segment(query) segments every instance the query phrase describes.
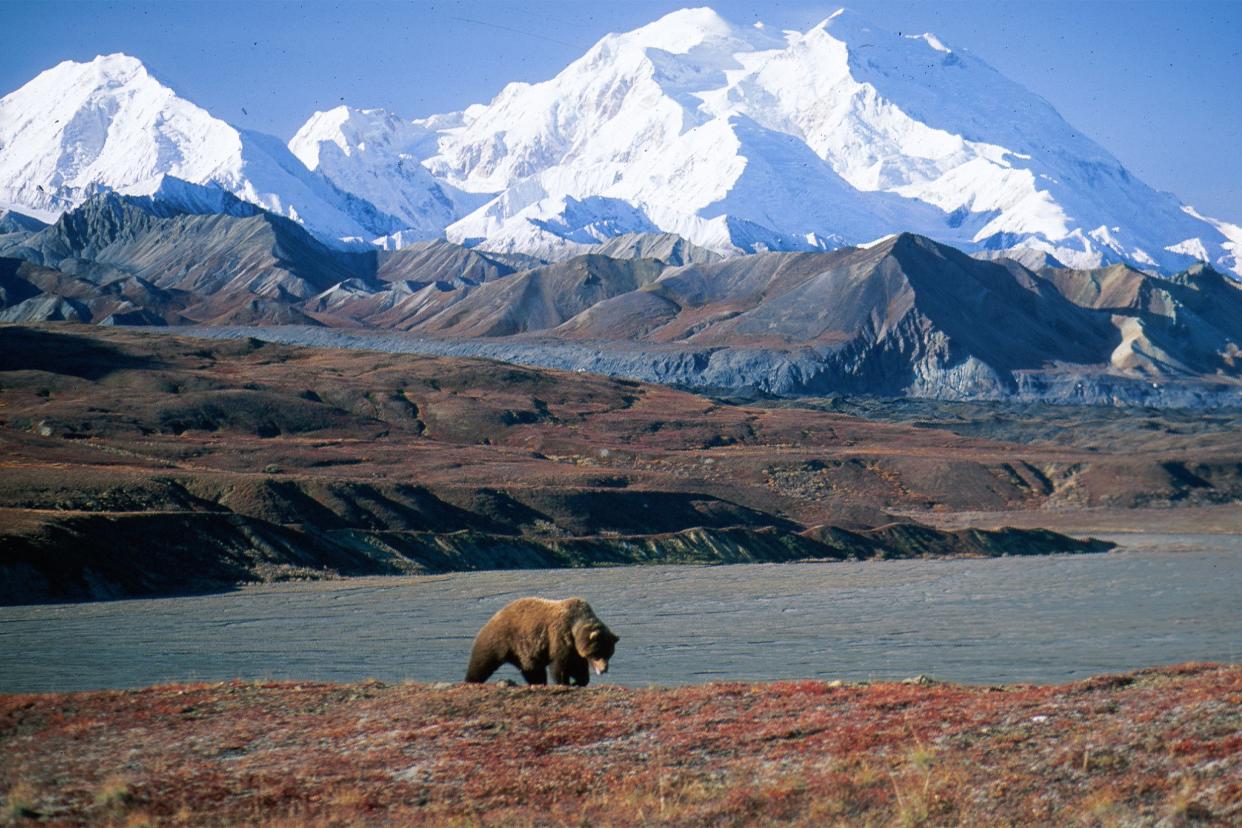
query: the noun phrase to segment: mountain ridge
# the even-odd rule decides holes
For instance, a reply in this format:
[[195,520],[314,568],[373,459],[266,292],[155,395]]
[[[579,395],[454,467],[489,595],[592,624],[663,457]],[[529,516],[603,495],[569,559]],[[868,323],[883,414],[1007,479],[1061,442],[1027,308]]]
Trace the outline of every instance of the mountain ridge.
[[0,239],[0,316],[9,321],[68,320],[132,325],[311,326],[325,329],[402,332],[409,340],[393,346],[453,355],[472,355],[691,386],[788,395],[842,392],[975,399],[1022,398],[1193,406],[1242,397],[1242,285],[1202,265],[1167,278],[1120,265],[1092,270],[1046,267],[1034,271],[1011,259],[981,260],[917,234],[901,233],[865,246],[822,252],[775,252],[725,258],[695,254],[696,248],[668,234],[622,237],[609,256],[596,250],[556,262],[479,251],[436,239],[399,250],[341,251],[324,246],[297,223],[238,201],[233,214],[176,209],[167,201],[110,193],[96,197],[49,227]]

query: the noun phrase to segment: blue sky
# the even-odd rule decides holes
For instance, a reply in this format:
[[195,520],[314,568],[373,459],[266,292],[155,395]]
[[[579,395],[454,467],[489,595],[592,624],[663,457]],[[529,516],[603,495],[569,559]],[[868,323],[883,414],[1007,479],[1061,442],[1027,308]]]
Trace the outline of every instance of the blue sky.
[[[86,59],[103,52],[123,51],[139,57],[180,93],[232,123],[288,138],[313,111],[341,104],[383,107],[412,118],[489,100],[509,80],[546,80],[606,33],[634,28],[688,3],[661,0],[498,2],[491,0],[401,3],[277,2],[0,2],[0,19],[9,35],[0,56],[0,91],[7,93],[62,59]],[[906,32],[932,31],[951,47],[969,49],[1012,78],[1048,99],[1067,120],[1111,151],[1139,177],[1218,217],[1242,222],[1242,2],[972,2],[915,3],[896,0],[855,0],[845,3],[879,26]],[[745,24],[761,20],[770,27],[806,29],[830,13],[841,3],[719,1],[710,4],[726,18]]]

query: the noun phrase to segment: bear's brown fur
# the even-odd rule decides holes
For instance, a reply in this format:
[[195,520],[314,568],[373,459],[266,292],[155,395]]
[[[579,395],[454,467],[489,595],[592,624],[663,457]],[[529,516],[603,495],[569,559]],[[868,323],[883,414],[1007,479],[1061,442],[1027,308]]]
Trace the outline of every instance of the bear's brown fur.
[[595,614],[587,602],[577,597],[559,601],[536,598],[524,598],[513,601],[495,614],[482,628],[475,639],[465,681],[483,683],[504,663],[516,665],[529,685],[547,684],[547,668],[551,665],[553,682],[560,685],[587,686],[591,669],[603,674],[619,640]]

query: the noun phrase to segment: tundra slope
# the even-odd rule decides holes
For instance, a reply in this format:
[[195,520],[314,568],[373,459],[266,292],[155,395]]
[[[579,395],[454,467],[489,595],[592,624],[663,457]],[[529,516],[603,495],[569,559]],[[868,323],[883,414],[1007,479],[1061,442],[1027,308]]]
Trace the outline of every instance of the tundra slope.
[[718,683],[672,688],[525,689],[370,682],[348,685],[272,682],[171,685],[126,691],[0,696],[0,743],[7,748],[0,779],[14,818],[81,825],[128,821],[180,824],[510,824],[789,825],[921,824],[975,826],[1093,822],[1141,825],[1235,824],[1242,819],[1242,667],[1194,664],[1100,677],[1065,685],[977,687],[935,683],[841,684],[837,682]]

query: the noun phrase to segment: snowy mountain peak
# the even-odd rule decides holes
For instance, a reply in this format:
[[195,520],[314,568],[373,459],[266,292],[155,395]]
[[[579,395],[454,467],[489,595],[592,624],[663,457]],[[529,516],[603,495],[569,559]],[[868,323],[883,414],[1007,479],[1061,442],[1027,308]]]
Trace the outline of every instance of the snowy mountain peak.
[[381,109],[356,109],[342,105],[327,111],[314,113],[289,143],[290,150],[312,170],[318,168],[321,144],[326,141],[336,146],[339,151],[348,156],[357,151],[387,147],[417,138],[420,133],[398,116]]
[[89,61],[82,62],[66,60],[39,74],[31,83],[40,82],[44,89],[54,86],[62,88],[74,87],[78,89],[97,88],[113,85],[147,81],[163,86],[149,71],[141,60],[125,53],[118,52],[106,55],[99,55]]
[[[423,163],[436,176],[469,191],[496,195],[491,203],[447,229],[450,236],[517,250],[526,241],[547,255],[550,227],[573,224],[545,211],[572,204],[630,204],[651,224],[719,252],[739,252],[799,238],[849,243],[907,229],[971,250],[1029,246],[1080,268],[1123,259],[1171,271],[1187,265],[1190,251],[1229,267],[1234,245],[1222,224],[1195,220],[1175,198],[1154,191],[1130,175],[1116,159],[1064,121],[1047,101],[1014,83],[968,52],[949,48],[932,33],[912,35],[880,29],[855,12],[841,9],[810,29],[775,38],[762,29],[735,27],[710,9],[686,9],[627,33],[607,36],[555,77],[541,83],[508,85],[491,103],[442,119],[435,150]],[[619,228],[613,206],[596,226]]]
[[189,180],[205,176],[241,150],[237,132],[195,105],[176,97],[172,90],[150,75],[140,60],[124,54],[112,54],[84,63],[65,61],[37,76],[27,85],[0,100],[0,199],[30,208],[52,218],[103,188],[148,193],[165,173]]
[[0,100],[0,202],[51,220],[103,190],[135,195],[156,195],[166,177],[228,191],[239,198],[294,219],[326,238],[371,237],[397,229],[392,219],[338,191],[295,159],[277,138],[238,129],[183,98],[149,72],[138,58],[114,53],[88,62],[64,61]]
[[683,54],[706,42],[739,39],[744,33],[708,6],[674,11],[649,24],[617,37],[627,43],[647,48],[659,49],[674,54]]
[[151,77],[146,67],[138,58],[119,52],[106,55],[100,55],[86,63],[76,63],[72,61],[63,61],[56,69],[63,67],[68,71],[78,72],[82,67],[88,67],[95,72],[102,78],[125,80],[140,76],[145,77]]
[[[824,32],[838,40],[850,44],[855,48],[881,48],[887,50],[904,46],[917,48],[921,50],[928,49],[945,54],[952,54],[953,50],[947,47],[934,33],[908,34],[898,31],[890,31],[876,26],[864,15],[847,7],[841,7],[804,33],[791,32],[786,34],[796,36],[806,36]],[[918,42],[911,44],[900,44],[901,40]]]
[[290,149],[308,168],[314,170],[319,166],[320,142],[327,141],[333,143],[343,152],[348,155],[351,151],[351,145],[346,136],[346,126],[352,119],[355,112],[362,113],[366,110],[356,110],[344,105],[329,110],[315,112],[299,130],[288,144]]

